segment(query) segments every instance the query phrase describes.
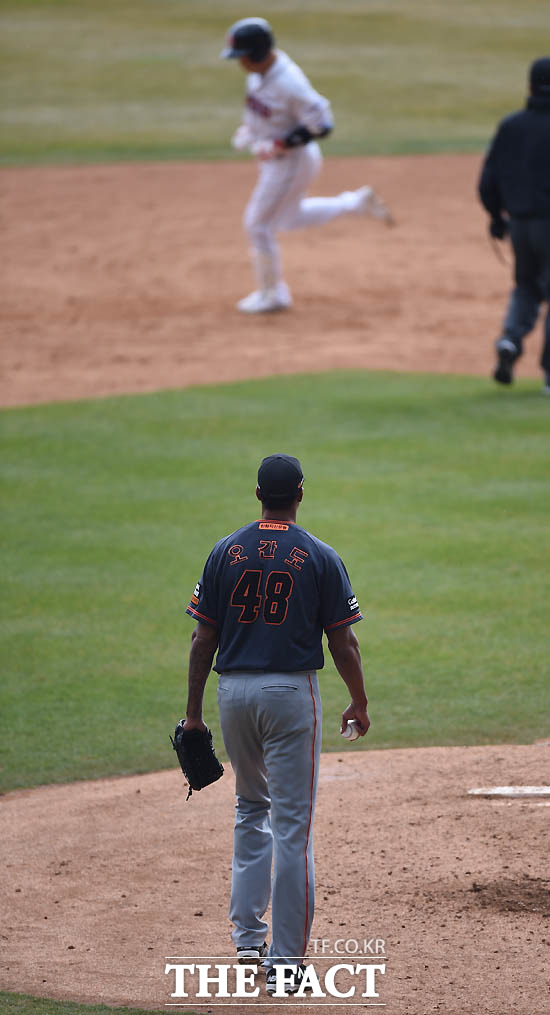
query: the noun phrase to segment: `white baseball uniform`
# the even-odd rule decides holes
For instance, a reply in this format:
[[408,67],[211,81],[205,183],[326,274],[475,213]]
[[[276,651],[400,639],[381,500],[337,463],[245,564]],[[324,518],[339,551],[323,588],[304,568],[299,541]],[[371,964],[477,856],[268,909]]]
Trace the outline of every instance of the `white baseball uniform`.
[[316,91],[300,68],[282,50],[275,50],[276,60],[265,74],[252,73],[247,76],[246,101],[243,122],[232,139],[235,147],[248,148],[259,156],[259,174],[258,181],[244,214],[244,226],[251,240],[252,255],[260,291],[289,292],[283,280],[280,251],[276,238],[277,231],[322,224],[338,216],[363,210],[364,194],[360,191],[347,191],[333,197],[305,198],[306,190],[321,168],[322,158],[319,146],[315,141],[285,150],[280,157],[263,158],[262,148],[269,148],[269,142],[283,139],[298,126],[306,127],[314,136],[333,126],[330,102]]

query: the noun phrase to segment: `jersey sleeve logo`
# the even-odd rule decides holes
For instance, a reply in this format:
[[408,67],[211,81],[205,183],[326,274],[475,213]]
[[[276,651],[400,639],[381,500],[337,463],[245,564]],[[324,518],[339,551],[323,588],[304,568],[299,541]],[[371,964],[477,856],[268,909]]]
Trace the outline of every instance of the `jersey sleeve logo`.
[[[195,587],[188,606],[185,612],[197,620],[204,622],[216,628],[216,621],[211,617],[207,616],[196,608],[199,606],[201,596],[203,589],[202,583],[198,581]],[[201,610],[205,607],[201,606]]]
[[348,601],[348,606],[351,612],[355,612],[353,611],[359,610],[359,605],[357,599],[355,595],[351,596],[353,597],[348,598],[347,603]]

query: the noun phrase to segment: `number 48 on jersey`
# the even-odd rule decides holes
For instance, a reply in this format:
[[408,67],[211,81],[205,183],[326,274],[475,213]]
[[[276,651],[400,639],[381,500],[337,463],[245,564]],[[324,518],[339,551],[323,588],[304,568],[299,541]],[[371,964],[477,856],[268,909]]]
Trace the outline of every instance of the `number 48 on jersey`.
[[262,590],[263,571],[259,570],[246,569],[242,574],[233,591],[230,601],[231,606],[240,609],[239,622],[251,624],[257,620],[261,609],[263,618],[266,624],[279,625],[285,622],[294,582],[292,575],[286,571],[271,571],[267,576]]

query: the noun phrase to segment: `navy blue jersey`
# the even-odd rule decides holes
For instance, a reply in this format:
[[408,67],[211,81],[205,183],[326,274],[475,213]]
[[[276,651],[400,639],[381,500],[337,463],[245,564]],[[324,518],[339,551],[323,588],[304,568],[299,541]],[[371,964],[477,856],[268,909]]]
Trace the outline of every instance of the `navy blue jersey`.
[[218,634],[218,654],[214,668],[218,673],[236,671],[258,671],[287,672],[321,669],[324,664],[322,633],[359,621],[362,616],[344,564],[334,550],[299,526],[290,522],[264,519],[247,525],[217,543],[208,558],[187,610],[192,617],[215,628]]

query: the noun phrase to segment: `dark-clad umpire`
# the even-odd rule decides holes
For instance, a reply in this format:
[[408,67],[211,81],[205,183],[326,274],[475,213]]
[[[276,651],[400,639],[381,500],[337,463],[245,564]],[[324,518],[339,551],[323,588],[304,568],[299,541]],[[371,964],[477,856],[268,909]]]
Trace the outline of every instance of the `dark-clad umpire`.
[[525,109],[510,115],[501,122],[491,144],[483,166],[479,183],[479,194],[482,202],[491,217],[490,235],[500,240],[509,232],[515,259],[515,287],[512,291],[501,335],[496,344],[498,360],[493,376],[500,384],[510,384],[513,379],[514,362],[522,355],[524,337],[535,327],[541,302],[546,304],[545,334],[541,362],[545,377],[544,392],[550,396],[550,57],[542,57],[531,65],[529,78],[530,92]]

